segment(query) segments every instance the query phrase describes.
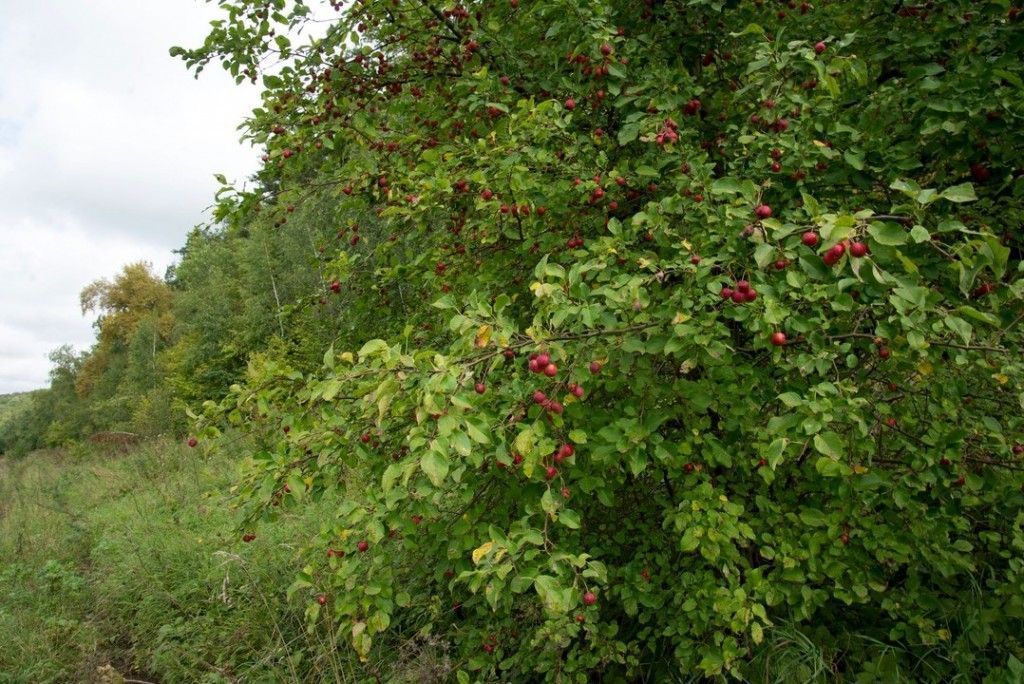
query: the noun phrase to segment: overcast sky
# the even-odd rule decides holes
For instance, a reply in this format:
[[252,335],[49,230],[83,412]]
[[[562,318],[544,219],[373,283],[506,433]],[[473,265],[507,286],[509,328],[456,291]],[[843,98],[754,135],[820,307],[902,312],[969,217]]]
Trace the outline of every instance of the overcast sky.
[[242,181],[258,164],[258,151],[239,144],[236,126],[259,101],[255,86],[238,86],[218,67],[210,66],[197,82],[167,51],[173,45],[200,45],[216,9],[198,0],[0,0],[0,394],[47,386],[49,351],[68,342],[81,351],[93,343],[92,319],[81,316],[77,294],[94,279],[112,276],[126,263],[145,259],[162,275],[191,227],[203,221],[217,187],[214,172]]

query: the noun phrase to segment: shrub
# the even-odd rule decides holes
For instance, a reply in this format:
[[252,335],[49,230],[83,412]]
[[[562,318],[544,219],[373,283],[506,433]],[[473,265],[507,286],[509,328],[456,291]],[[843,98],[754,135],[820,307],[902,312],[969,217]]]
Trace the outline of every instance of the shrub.
[[[407,0],[361,2],[341,9],[306,46],[292,43],[317,15],[307,4],[280,1],[270,10],[233,5],[199,50],[172,49],[196,70],[218,59],[240,80],[262,78],[264,103],[246,123],[247,136],[266,150],[256,192],[222,192],[219,217],[231,231],[250,224],[290,231],[293,207],[329,207],[340,226],[338,246],[318,264],[323,282],[306,307],[344,297],[337,336],[317,371],[282,360],[253,365],[248,380],[196,418],[202,435],[213,438],[225,422],[252,431],[260,445],[239,494],[254,525],[323,496],[343,495],[294,586],[312,622],[326,615],[371,671],[399,641],[427,635],[444,643],[459,678],[571,681],[724,677],[948,680],[1011,677],[1022,659],[1022,363],[1021,195],[1023,35],[1017,9],[957,0],[926,9],[872,0],[797,6],[721,1],[473,2],[450,6]],[[284,61],[277,72],[260,71],[270,52]]]

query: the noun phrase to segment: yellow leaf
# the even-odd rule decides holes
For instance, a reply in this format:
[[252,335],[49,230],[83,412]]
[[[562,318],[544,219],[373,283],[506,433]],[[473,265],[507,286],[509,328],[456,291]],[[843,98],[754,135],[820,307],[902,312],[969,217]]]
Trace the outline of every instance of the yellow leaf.
[[352,638],[353,646],[361,662],[366,662],[368,658],[369,653],[372,643],[372,639],[366,631],[366,623],[361,621],[353,624],[352,629]]
[[994,374],[992,377],[1001,385],[1008,383],[1008,377],[1003,374]]
[[692,244],[686,239],[684,239],[682,243],[685,249],[689,251],[692,251]]
[[486,347],[490,342],[492,331],[491,326],[485,324],[480,326],[477,331],[474,341],[474,345],[478,348]]
[[677,325],[685,322],[691,319],[691,316],[687,314],[678,311],[672,321],[672,325]]
[[920,374],[927,376],[932,374],[934,370],[933,364],[926,360],[921,362],[918,366],[918,370]]
[[480,560],[490,552],[494,545],[493,542],[488,541],[476,549],[472,553],[472,559],[475,565],[479,564]]
[[853,472],[857,474],[864,474],[868,472],[868,468],[862,465],[853,465]]
[[824,148],[829,146],[824,142],[815,139],[814,141],[813,139],[813,144],[819,147],[820,147]]
[[344,352],[340,355],[340,359],[348,363],[354,363],[354,356],[352,352]]

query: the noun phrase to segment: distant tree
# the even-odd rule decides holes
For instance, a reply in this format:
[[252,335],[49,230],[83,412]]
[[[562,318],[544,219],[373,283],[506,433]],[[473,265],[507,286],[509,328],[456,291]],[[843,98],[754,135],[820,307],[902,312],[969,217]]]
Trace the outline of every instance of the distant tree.
[[[136,349],[142,348],[144,357],[148,355],[152,369],[148,376],[155,379],[155,363],[158,351],[173,329],[172,292],[163,280],[154,274],[150,263],[136,262],[125,266],[119,275],[112,280],[101,279],[87,285],[81,292],[80,298],[83,315],[94,311],[99,314],[95,323],[98,333],[97,343],[77,375],[77,387],[80,394],[88,394],[110,362],[112,355],[125,352],[134,340]],[[141,332],[146,339],[135,339]]]

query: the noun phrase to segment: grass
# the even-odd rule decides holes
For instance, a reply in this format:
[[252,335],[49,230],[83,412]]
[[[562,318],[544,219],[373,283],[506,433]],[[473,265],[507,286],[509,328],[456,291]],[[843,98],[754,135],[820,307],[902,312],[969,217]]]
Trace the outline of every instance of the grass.
[[332,645],[329,630],[306,632],[303,599],[289,603],[284,594],[299,567],[296,552],[319,527],[328,503],[307,506],[301,512],[261,529],[256,542],[241,544],[225,491],[233,478],[237,455],[205,460],[196,451],[166,442],[153,442],[120,456],[92,451],[38,453],[19,461],[0,460],[0,682],[121,681],[120,677],[151,682],[352,681],[352,667]]

